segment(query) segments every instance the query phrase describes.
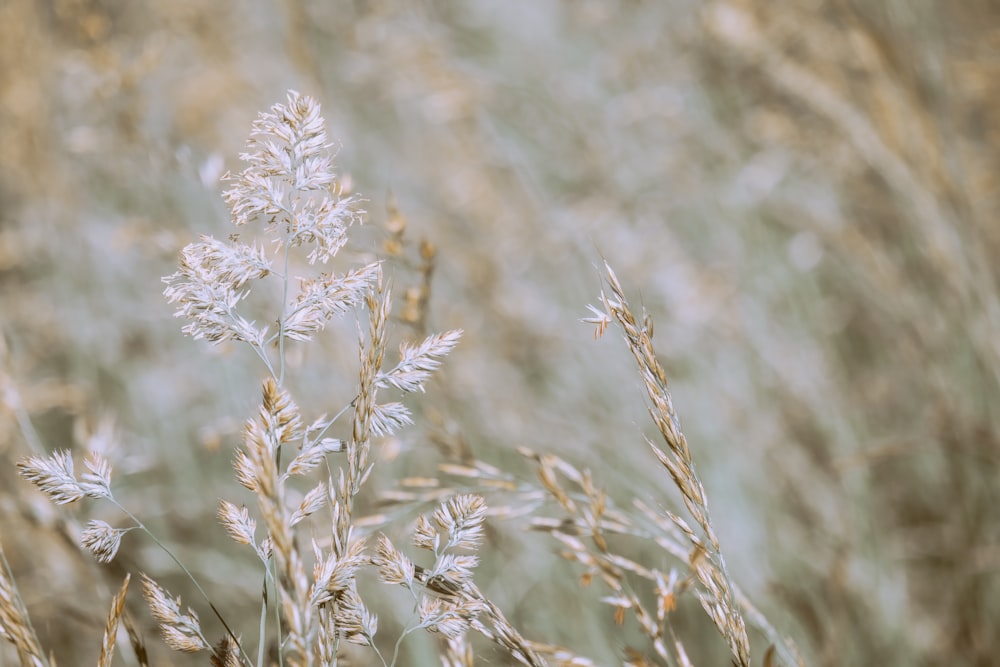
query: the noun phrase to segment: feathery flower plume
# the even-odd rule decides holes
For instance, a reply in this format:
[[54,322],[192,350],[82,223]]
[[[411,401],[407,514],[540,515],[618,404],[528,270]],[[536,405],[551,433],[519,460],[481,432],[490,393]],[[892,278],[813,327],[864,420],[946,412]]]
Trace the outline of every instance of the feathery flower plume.
[[[255,120],[240,173],[226,177],[230,184],[224,195],[236,227],[260,224],[271,244],[244,243],[235,235],[225,242],[206,236],[182,250],[179,270],[164,279],[166,299],[177,305],[176,316],[186,318],[185,333],[215,342],[232,340],[250,343],[270,374],[263,382],[263,400],[256,416],[248,420],[233,463],[238,481],[257,496],[258,518],[251,518],[250,509],[222,500],[217,513],[228,534],[239,543],[250,545],[273,572],[277,603],[282,613],[282,652],[291,666],[312,666],[315,660],[335,656],[339,639],[370,645],[378,622],[360,599],[355,580],[356,570],[372,561],[364,553],[364,542],[353,537],[353,503],[375,465],[370,459],[371,441],[414,422],[402,402],[377,402],[377,390],[391,387],[406,392],[420,390],[460,338],[460,330],[431,336],[416,345],[402,345],[398,366],[383,374],[391,296],[383,281],[381,264],[377,261],[339,273],[327,271],[299,278],[297,292],[290,285],[291,250],[304,246],[308,264],[327,263],[346,244],[348,227],[363,220],[358,197],[346,193],[333,172],[333,156],[317,101],[290,90],[285,104],[277,104]],[[285,382],[287,343],[311,341],[333,317],[357,309],[367,311],[369,337],[361,336],[359,382],[349,438],[325,437],[335,421],[321,417],[306,427]],[[277,332],[256,325],[238,312],[257,280],[281,280],[282,301],[275,317]],[[301,552],[300,525],[327,505],[332,517],[332,547],[327,554],[314,539],[312,577],[307,574],[308,555]],[[332,452],[342,454],[343,467],[306,491],[296,505],[297,492],[287,486],[292,476],[303,476],[319,467]],[[430,578],[466,580],[477,560],[471,555],[443,557]],[[463,544],[475,544],[475,515],[445,533]],[[184,646],[176,628],[188,628],[176,614],[163,627],[177,646]],[[68,496],[77,490],[62,478],[58,488]],[[94,528],[94,547],[105,547],[98,537],[110,537]],[[255,541],[258,521],[267,532],[259,544]]]
[[111,499],[110,480],[111,466],[104,458],[96,454],[90,454],[84,463],[90,472],[82,474],[80,481],[76,479],[72,457],[68,450],[60,450],[47,457],[31,456],[17,463],[19,474],[24,478],[35,485],[55,503],[60,505],[74,502],[84,497]]
[[197,614],[189,607],[186,614],[180,611],[181,598],[172,599],[153,579],[143,573],[144,596],[155,619],[159,624],[164,641],[172,649],[189,653],[209,649],[210,645],[203,636]]
[[320,105],[312,98],[290,90],[285,105],[275,104],[269,113],[262,113],[254,124],[246,152],[239,157],[249,165],[241,172],[228,178],[235,184],[223,194],[233,213],[234,224],[241,226],[262,218],[269,227],[281,227],[283,242],[292,247],[312,242],[316,246],[308,256],[309,261],[326,263],[346,242],[346,228],[359,221],[363,212],[356,209],[356,196],[342,196],[334,174],[324,121],[320,114]]
[[379,374],[377,381],[378,386],[383,387],[392,386],[404,392],[423,391],[423,385],[440,366],[441,362],[440,358],[450,352],[458,342],[463,332],[458,329],[430,336],[418,345],[400,344],[400,361],[392,370]]
[[86,548],[91,551],[97,560],[102,563],[110,563],[116,555],[123,535],[128,531],[124,529],[115,529],[104,521],[96,520],[91,520],[81,535],[81,544]]

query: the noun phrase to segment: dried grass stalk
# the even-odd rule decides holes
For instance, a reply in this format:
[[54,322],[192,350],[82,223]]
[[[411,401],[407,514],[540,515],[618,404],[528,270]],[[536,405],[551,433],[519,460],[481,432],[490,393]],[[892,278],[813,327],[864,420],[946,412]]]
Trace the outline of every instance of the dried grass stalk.
[[189,653],[210,649],[210,645],[203,635],[197,614],[189,607],[186,614],[181,612],[181,598],[172,599],[151,577],[143,574],[144,596],[154,618],[158,622],[164,642],[174,650]]
[[2,546],[0,546],[0,638],[12,643],[17,651],[20,662],[23,667],[48,667],[52,664],[44,654],[37,636],[31,624],[27,610],[14,583]]
[[127,573],[119,593],[114,598],[105,628],[98,665],[101,667],[111,667],[119,622],[123,614],[126,595],[131,576]]
[[627,346],[636,361],[650,402],[649,413],[666,445],[666,451],[647,441],[654,454],[670,475],[698,529],[694,529],[679,516],[667,513],[672,522],[685,534],[692,546],[687,560],[702,587],[697,596],[708,615],[727,641],[733,656],[739,665],[745,666],[750,664],[750,650],[744,619],[736,601],[734,586],[727,571],[720,546],[711,523],[707,497],[673,406],[665,372],[658,360],[652,345],[653,324],[644,311],[640,323],[632,312],[616,275],[606,262],[605,267],[610,293],[602,292],[603,310],[591,307],[595,316],[584,320],[597,326],[598,333],[603,332],[610,321],[617,323],[623,332]]

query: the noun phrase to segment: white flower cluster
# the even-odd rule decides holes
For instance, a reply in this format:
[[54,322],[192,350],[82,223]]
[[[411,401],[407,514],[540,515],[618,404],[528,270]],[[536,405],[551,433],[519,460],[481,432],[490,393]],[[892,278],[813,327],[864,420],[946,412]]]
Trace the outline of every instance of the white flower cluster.
[[346,244],[348,227],[363,220],[357,196],[343,194],[332,167],[333,156],[317,101],[292,91],[285,104],[278,104],[259,116],[241,159],[248,165],[240,174],[226,176],[233,186],[224,193],[236,227],[262,221],[277,250],[285,250],[282,266],[277,269],[263,246],[244,243],[235,234],[226,241],[206,236],[182,249],[179,271],[163,279],[167,286],[164,293],[169,302],[177,304],[176,316],[189,320],[182,330],[195,338],[219,342],[231,339],[251,344],[263,358],[267,345],[281,338],[308,340],[334,315],[358,305],[381,274],[377,261],[342,275],[327,273],[301,280],[300,291],[294,302],[284,303],[276,334],[237,313],[238,306],[250,292],[252,282],[275,274],[288,285],[288,249],[310,244],[307,261],[326,263]]

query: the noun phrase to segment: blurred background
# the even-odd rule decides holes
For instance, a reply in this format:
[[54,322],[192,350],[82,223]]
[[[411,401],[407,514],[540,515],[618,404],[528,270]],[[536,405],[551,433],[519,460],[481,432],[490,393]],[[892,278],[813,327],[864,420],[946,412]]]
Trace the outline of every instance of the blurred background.
[[[388,446],[373,490],[391,489],[396,476],[434,473],[442,443],[531,479],[515,447],[553,452],[594,473],[616,502],[676,506],[668,475],[656,466],[641,436],[651,433],[640,383],[617,331],[595,343],[591,327],[578,323],[600,294],[602,257],[656,322],[656,338],[731,573],[774,626],[794,639],[809,665],[992,665],[1000,646],[1000,282],[1000,4],[987,1],[888,0],[423,2],[6,0],[0,6],[0,323],[3,333],[0,420],[0,537],[37,629],[63,665],[94,663],[109,600],[127,569],[147,571],[209,618],[167,558],[138,533],[128,536],[117,564],[98,568],[69,543],[62,519],[124,521],[100,503],[58,512],[15,476],[14,461],[36,449],[114,447],[116,496],[157,530],[211,590],[216,604],[254,634],[261,573],[215,523],[216,498],[239,496],[229,465],[242,421],[254,411],[264,370],[249,351],[185,338],[160,292],[181,248],[201,234],[230,234],[219,177],[234,169],[253,119],[293,89],[318,98],[339,149],[338,168],[367,199],[370,226],[356,231],[350,253],[386,256],[398,295],[424,280],[405,260],[424,238],[437,249],[426,312],[427,331],[462,328],[467,335],[415,406],[420,423]],[[633,627],[615,628],[598,584],[582,589],[550,539],[498,523],[480,571],[480,582],[528,638],[564,644],[605,664],[620,664],[625,645],[642,644]],[[348,320],[294,357],[297,396],[313,416],[349,402],[356,375],[354,324]],[[677,611],[676,627],[696,665],[726,664],[726,645],[692,600]],[[168,653],[145,626],[155,664],[205,664],[204,658]],[[406,219],[405,253],[385,253],[386,230]],[[435,664],[426,640],[412,639],[405,664]],[[381,625],[389,638],[407,616],[386,607]],[[149,623],[135,585],[129,609]],[[751,633],[756,663],[767,644]],[[0,666],[17,660],[3,645]]]

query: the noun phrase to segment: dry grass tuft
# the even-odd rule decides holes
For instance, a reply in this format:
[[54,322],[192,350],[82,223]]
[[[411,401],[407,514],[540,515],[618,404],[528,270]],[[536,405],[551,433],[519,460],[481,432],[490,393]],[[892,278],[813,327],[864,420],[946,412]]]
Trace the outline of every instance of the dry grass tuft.
[[[498,12],[492,2],[398,7],[388,3],[251,3],[244,7],[153,1],[141,11],[112,3],[7,1],[0,8],[0,313],[0,530],[11,565],[2,571],[0,662],[18,664],[447,664],[797,665],[990,663],[998,651],[1000,412],[1000,277],[997,16],[988,3],[733,0],[558,3]],[[170,655],[141,599],[123,600],[122,580],[144,571],[177,611],[165,627],[172,642],[201,651]],[[620,328],[627,344],[593,343],[575,322],[593,287],[595,246],[606,258],[603,297],[587,318],[599,334]],[[294,93],[250,121],[290,80],[334,103],[329,120],[346,143],[337,152],[316,100]],[[211,347],[180,337],[157,290],[164,288],[185,332]],[[107,606],[130,636],[113,647]],[[250,127],[242,162],[216,186]],[[446,546],[468,528],[475,539]]]

